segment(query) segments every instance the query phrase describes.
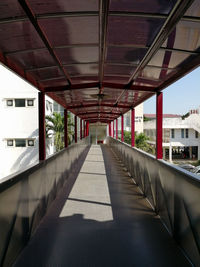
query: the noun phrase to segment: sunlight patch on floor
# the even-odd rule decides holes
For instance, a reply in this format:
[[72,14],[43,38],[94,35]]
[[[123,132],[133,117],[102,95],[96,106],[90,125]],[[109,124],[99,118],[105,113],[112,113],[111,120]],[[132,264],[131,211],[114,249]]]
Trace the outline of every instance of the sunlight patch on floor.
[[108,221],[113,220],[113,217],[111,204],[108,186],[105,167],[103,159],[102,151],[100,146],[92,146],[88,154],[79,174],[71,192],[68,199],[65,204],[61,212],[60,217],[64,217],[71,216],[75,214],[82,214],[85,219],[89,219],[99,221]]

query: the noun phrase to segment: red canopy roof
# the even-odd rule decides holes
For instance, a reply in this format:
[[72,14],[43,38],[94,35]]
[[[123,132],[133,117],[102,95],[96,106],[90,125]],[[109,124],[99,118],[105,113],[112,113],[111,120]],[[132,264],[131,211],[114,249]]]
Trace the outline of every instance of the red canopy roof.
[[200,61],[199,51],[200,41],[199,35],[200,31],[200,0],[191,1],[187,0],[113,0],[107,1],[95,0],[0,0],[0,61],[41,90],[45,92],[54,99],[80,117],[87,119],[91,122],[97,121],[108,122],[113,120],[161,90],[199,65]]

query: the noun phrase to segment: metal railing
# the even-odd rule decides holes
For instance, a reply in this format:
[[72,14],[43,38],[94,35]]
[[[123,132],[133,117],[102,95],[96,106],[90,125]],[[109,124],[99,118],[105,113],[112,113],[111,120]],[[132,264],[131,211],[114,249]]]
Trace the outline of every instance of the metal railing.
[[200,266],[200,180],[197,176],[171,164],[163,160],[158,160],[153,156],[110,137],[107,137],[107,143],[124,164],[129,172],[148,200],[155,211],[160,217],[162,221],[170,233],[178,243],[189,259],[195,266]]
[[88,149],[89,143],[89,138],[85,138],[77,144],[73,144],[67,148],[50,157],[46,160],[34,165],[30,168],[25,170],[20,173],[10,176],[2,181],[0,184],[0,266],[11,266],[11,265],[32,235],[36,228],[47,211],[49,206],[55,198],[72,171],[76,169],[81,155]]

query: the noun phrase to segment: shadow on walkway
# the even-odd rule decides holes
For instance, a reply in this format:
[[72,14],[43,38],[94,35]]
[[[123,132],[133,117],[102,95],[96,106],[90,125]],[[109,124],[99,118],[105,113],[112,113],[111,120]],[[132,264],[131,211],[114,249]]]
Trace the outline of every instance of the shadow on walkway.
[[71,179],[71,191],[69,184],[65,186],[45,217],[32,239],[19,258],[15,266],[22,266],[31,267],[39,266],[52,267],[56,266],[63,267],[90,267],[145,266],[190,266],[172,238],[171,238],[142,195],[131,179],[123,169],[119,161],[117,161],[111,150],[106,145],[100,146],[92,146],[80,171],[79,175]]

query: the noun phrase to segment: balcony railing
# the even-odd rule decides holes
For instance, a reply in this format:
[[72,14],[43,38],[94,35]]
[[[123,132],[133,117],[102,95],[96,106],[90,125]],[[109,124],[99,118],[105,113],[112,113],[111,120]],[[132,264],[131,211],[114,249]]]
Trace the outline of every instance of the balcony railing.
[[68,178],[70,174],[78,169],[80,157],[89,146],[89,138],[84,138],[79,143],[74,144],[52,156],[46,160],[34,165],[30,168],[19,173],[8,177],[9,178],[3,180],[0,184],[0,266],[11,266],[13,262],[33,234],[48,209],[48,208],[65,182]]
[[199,266],[200,260],[200,180],[198,176],[166,162],[163,160],[158,160],[153,156],[110,137],[107,137],[107,143],[118,157],[119,157],[126,167],[128,171],[142,191],[154,210],[160,217],[169,232],[175,239],[191,261],[197,266]]

